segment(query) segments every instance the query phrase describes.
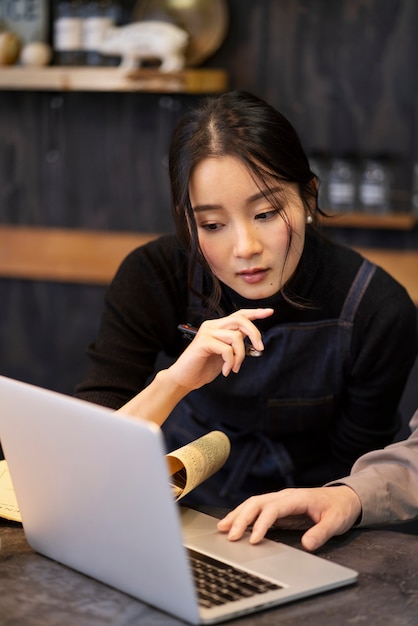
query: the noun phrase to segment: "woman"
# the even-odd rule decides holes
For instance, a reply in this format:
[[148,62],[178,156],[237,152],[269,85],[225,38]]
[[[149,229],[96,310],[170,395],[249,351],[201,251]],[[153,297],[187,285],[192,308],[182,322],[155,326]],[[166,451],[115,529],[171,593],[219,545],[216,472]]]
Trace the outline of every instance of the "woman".
[[[348,473],[355,460],[367,451],[390,443],[398,429],[397,406],[417,351],[416,311],[404,289],[381,269],[372,265],[355,252],[327,241],[317,230],[317,182],[296,133],[288,121],[268,104],[245,92],[231,92],[208,100],[181,120],[174,133],[170,153],[170,175],[177,236],[166,236],[132,252],[123,262],[108,291],[99,336],[89,350],[91,366],[85,381],[78,387],[78,396],[161,424],[170,450],[213,429],[221,429],[231,437],[232,454],[223,468],[188,497],[187,502],[233,507],[247,497],[293,485],[316,486]],[[153,378],[159,353],[164,352],[174,359],[174,364]],[[186,323],[200,329],[189,346],[177,326]],[[264,353],[259,358],[245,357],[245,340]]]

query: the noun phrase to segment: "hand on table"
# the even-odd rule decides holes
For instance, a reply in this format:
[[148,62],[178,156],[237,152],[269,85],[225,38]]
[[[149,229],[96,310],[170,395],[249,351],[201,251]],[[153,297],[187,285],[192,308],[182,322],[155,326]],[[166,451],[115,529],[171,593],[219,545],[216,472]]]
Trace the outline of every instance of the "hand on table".
[[231,512],[218,523],[218,530],[227,533],[229,540],[234,541],[241,538],[249,525],[253,524],[249,540],[253,544],[259,543],[273,524],[281,528],[294,529],[306,528],[308,520],[311,526],[302,537],[302,544],[308,551],[314,551],[322,545],[333,536],[342,534],[353,526],[361,513],[361,503],[355,491],[344,485],[326,487],[289,489],[249,498]]

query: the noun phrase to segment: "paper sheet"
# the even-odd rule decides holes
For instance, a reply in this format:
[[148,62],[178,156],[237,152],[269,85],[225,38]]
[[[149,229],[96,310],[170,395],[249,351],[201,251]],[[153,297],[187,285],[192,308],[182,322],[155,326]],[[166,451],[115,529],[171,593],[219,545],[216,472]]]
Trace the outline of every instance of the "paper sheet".
[[227,436],[221,431],[212,431],[207,434],[166,455],[168,461],[171,480],[174,495],[177,500],[184,496],[220,469],[228,458],[230,451],[230,442]]
[[9,520],[20,522],[22,521],[12,482],[6,460],[2,460],[0,463],[0,516]]

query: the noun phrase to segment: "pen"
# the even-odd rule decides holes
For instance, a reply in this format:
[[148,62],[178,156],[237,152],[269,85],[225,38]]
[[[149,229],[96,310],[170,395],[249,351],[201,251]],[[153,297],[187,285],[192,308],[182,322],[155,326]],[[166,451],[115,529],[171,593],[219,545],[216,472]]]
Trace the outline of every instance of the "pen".
[[[197,333],[198,329],[188,324],[178,324],[178,329],[182,332],[183,336],[191,341]],[[262,351],[256,350],[250,343],[245,343],[245,352],[247,356],[258,357],[262,356]]]

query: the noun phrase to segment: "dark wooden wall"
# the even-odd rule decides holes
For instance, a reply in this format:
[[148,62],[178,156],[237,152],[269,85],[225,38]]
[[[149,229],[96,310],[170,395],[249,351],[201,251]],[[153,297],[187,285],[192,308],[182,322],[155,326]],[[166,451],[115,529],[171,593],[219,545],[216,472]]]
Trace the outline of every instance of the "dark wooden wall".
[[126,93],[44,92],[11,92],[0,92],[0,221],[5,222],[55,226],[154,231],[171,229],[171,221],[167,165],[167,151],[173,126],[183,107],[184,96]]
[[417,70],[418,48],[418,3],[412,0],[261,0],[257,2],[230,0],[231,16],[230,34],[223,47],[209,64],[220,63],[230,71],[231,86],[247,89],[268,100],[290,118],[299,132],[308,152],[318,150],[332,154],[348,152],[361,156],[382,153],[392,157],[395,164],[395,185],[401,190],[409,190],[412,161],[418,159],[418,74]]
[[[218,52],[204,64],[208,67],[223,67],[229,72],[231,88],[243,88],[265,98],[289,117],[298,130],[308,152],[319,150],[333,154],[348,150],[360,156],[385,152],[393,158],[397,208],[407,208],[413,162],[418,160],[417,135],[418,105],[417,91],[418,3],[414,0],[229,0],[230,26],[227,39]],[[167,153],[171,132],[178,117],[197,101],[195,96],[150,94],[14,92],[0,92],[0,223],[124,230],[165,231],[172,230],[167,170]],[[30,282],[0,279],[0,373],[68,393],[83,376],[85,365],[84,348],[96,332],[104,291],[102,287]]]

